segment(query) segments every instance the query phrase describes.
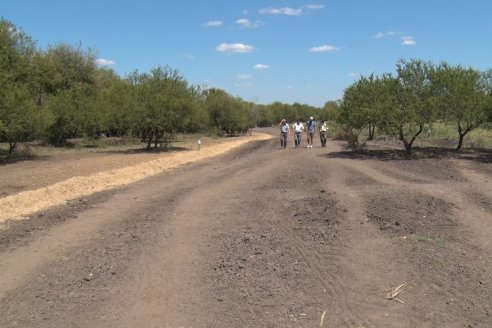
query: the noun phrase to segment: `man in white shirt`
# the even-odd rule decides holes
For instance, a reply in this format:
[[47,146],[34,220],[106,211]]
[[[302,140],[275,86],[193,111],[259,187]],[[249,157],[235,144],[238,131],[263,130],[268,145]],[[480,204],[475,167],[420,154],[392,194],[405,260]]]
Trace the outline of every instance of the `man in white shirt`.
[[282,120],[279,125],[280,125],[281,135],[281,148],[285,149],[287,146],[287,138],[290,130],[287,121],[284,119],[282,119]]
[[328,129],[326,121],[322,120],[319,126],[319,132],[321,144],[322,147],[326,147],[327,135],[327,131]]
[[302,133],[304,130],[304,126],[298,119],[293,125],[293,129],[295,134],[294,136],[295,146],[296,148],[300,146],[301,141],[301,137]]

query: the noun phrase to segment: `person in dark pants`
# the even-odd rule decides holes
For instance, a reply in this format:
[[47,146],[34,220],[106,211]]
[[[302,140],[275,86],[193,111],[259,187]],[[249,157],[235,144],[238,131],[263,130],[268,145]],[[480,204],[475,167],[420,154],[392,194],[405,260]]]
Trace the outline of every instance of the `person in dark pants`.
[[281,148],[284,148],[284,150],[287,146],[287,138],[290,130],[287,122],[285,119],[282,119],[281,123],[280,121],[281,136],[281,140],[280,138],[281,144]]
[[326,121],[322,120],[319,126],[319,132],[321,144],[322,147],[326,147],[327,135],[327,131],[328,129]]
[[307,127],[306,131],[307,133],[307,141],[308,145],[307,148],[313,148],[313,143],[314,135],[316,131],[316,123],[313,117],[312,118],[311,116],[306,125]]

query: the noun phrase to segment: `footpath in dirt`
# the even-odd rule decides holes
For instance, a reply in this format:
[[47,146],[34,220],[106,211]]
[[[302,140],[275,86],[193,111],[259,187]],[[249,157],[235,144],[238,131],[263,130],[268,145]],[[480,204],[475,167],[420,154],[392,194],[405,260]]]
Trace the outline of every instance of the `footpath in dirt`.
[[329,140],[327,147],[279,149],[278,139],[251,142],[226,154],[184,166],[112,191],[97,193],[33,215],[27,220],[11,222],[0,233],[0,327],[366,327],[492,327],[492,172],[487,157],[461,159],[435,156],[426,158],[402,160],[386,156],[356,155],[342,151],[342,143]]

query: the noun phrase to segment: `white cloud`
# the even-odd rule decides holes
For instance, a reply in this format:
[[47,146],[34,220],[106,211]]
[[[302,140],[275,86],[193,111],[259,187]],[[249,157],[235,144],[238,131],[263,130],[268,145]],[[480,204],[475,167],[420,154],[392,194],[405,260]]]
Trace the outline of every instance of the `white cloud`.
[[405,46],[412,46],[416,44],[415,38],[411,36],[405,36],[401,38],[402,42],[401,44]]
[[277,15],[296,16],[300,16],[305,14],[305,9],[310,10],[320,10],[325,8],[325,5],[312,3],[300,8],[283,7],[279,8],[273,7],[263,8],[259,10],[258,9],[258,13],[263,14]]
[[352,77],[358,77],[361,75],[358,73],[351,72],[350,74],[349,72],[349,76]]
[[223,22],[218,20],[213,20],[215,21],[209,21],[204,24],[207,27],[219,27],[223,25]]
[[340,48],[330,45],[323,45],[321,46],[313,47],[308,51],[313,52],[329,52],[336,51],[340,50]]
[[264,23],[260,21],[252,22],[245,18],[241,18],[241,19],[236,20],[236,24],[240,25],[243,28],[252,29],[257,28],[263,25],[264,25]]
[[95,60],[96,65],[102,66],[106,66],[115,65],[116,63],[115,61],[101,58],[99,58]]
[[256,48],[255,47],[241,43],[237,43],[231,44],[223,43],[216,47],[216,49],[220,52],[233,53],[248,53],[254,50]]
[[299,8],[300,9],[296,9],[288,7],[277,8],[271,7],[267,7],[269,8],[264,8],[257,11],[261,14],[281,15],[294,16],[299,16],[304,14],[303,9]]
[[306,8],[312,10],[320,10],[325,8],[325,6],[321,4],[310,4],[306,5]]
[[256,64],[254,67],[254,69],[259,69],[261,70],[270,68],[270,66],[265,64]]
[[380,39],[393,36],[396,35],[396,32],[392,31],[387,31],[389,32],[380,32],[377,34],[373,36],[371,37],[375,39]]
[[241,80],[243,80],[252,79],[253,77],[252,75],[244,74],[240,74],[242,75],[238,75],[237,78]]

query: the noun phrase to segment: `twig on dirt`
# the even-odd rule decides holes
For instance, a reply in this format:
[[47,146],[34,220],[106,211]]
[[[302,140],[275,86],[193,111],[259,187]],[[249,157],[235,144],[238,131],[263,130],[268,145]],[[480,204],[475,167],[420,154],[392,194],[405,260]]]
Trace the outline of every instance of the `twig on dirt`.
[[321,317],[320,326],[321,328],[323,326],[325,314],[326,314],[326,311],[324,311]]
[[395,300],[405,305],[406,305],[403,301],[397,298],[397,297],[403,290],[406,286],[406,284],[402,284],[398,286],[385,295],[385,299],[391,300]]

